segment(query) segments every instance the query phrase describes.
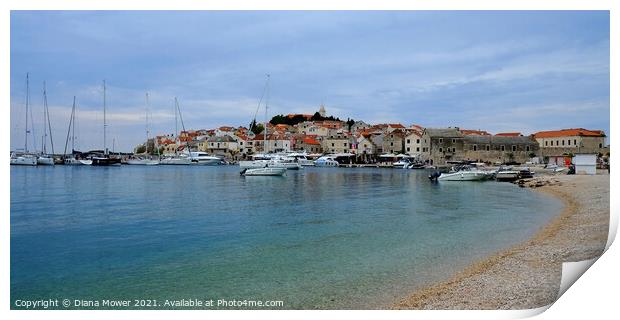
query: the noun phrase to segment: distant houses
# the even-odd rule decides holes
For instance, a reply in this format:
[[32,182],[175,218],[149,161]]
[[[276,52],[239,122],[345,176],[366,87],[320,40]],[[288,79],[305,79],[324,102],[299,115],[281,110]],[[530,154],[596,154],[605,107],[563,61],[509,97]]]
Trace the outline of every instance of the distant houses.
[[[524,163],[533,159],[546,160],[582,153],[609,154],[609,147],[605,145],[605,133],[600,130],[591,130],[580,128],[537,132],[531,135],[525,135],[520,132],[502,132],[494,134],[480,129],[462,129],[457,127],[439,128],[426,128],[415,124],[407,126],[400,123],[385,123],[373,124],[358,120],[339,121],[333,117],[326,117],[326,109],[323,105],[315,114],[290,114],[279,118],[295,120],[277,124],[268,123],[268,133],[266,139],[262,133],[256,134],[245,127],[224,126],[213,129],[189,130],[180,132],[178,136],[172,134],[159,136],[149,140],[147,144],[148,153],[171,154],[189,148],[218,155],[230,160],[246,159],[254,154],[266,152],[286,152],[301,151],[310,154],[337,153],[352,153],[355,162],[372,163],[377,161],[380,155],[394,155],[405,154],[424,162],[435,165],[459,161],[471,161],[491,163]],[[144,143],[134,149],[144,152]]]

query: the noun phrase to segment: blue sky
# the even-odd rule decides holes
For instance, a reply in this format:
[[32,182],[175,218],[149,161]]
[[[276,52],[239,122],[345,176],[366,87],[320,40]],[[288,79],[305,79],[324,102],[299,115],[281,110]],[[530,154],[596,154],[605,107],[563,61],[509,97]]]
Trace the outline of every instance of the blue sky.
[[156,134],[174,132],[173,98],[178,96],[186,127],[195,129],[231,125],[247,125],[253,117],[267,72],[272,75],[270,113],[313,113],[324,102],[328,113],[345,119],[349,117],[373,123],[396,122],[434,127],[456,126],[493,132],[518,131],[528,134],[540,130],[580,127],[609,131],[609,13],[602,11],[554,11],[470,12],[442,11],[317,12],[97,11],[12,11],[11,16],[11,149],[22,147],[24,138],[25,73],[29,72],[35,131],[40,146],[42,127],[42,83],[46,80],[55,147],[63,151],[73,95],[77,96],[79,149],[101,148],[103,144],[101,80],[106,79],[108,86],[109,148],[114,137],[117,150],[129,151],[145,139],[145,92],[151,95],[151,131]]

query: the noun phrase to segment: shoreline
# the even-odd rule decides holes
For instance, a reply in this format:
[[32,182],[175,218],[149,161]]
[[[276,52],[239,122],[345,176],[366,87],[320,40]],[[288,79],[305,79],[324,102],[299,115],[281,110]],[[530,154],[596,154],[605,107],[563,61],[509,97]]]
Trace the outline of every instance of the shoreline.
[[534,178],[524,186],[560,199],[565,205],[561,212],[526,241],[475,262],[445,281],[417,290],[388,308],[393,309],[526,309],[541,307],[554,302],[559,291],[562,262],[590,259],[601,255],[605,247],[608,233],[610,208],[609,200],[610,192],[609,175],[605,173],[592,176],[571,175],[545,176]]

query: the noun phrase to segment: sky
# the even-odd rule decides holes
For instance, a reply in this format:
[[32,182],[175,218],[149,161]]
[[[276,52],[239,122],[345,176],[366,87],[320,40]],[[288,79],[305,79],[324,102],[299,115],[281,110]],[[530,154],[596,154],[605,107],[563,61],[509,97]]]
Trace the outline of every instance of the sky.
[[[265,84],[266,74],[271,74],[268,115],[295,113],[315,113],[323,103],[328,114],[373,123],[419,124],[425,127],[455,127],[486,130],[492,133],[518,131],[528,135],[537,131],[579,127],[609,131],[610,85],[609,13],[605,11],[190,11],[12,11],[10,24],[11,150],[24,148],[26,73],[30,74],[30,103],[35,130],[30,136],[29,148],[40,149],[43,132],[43,84],[45,80],[55,152],[63,152],[74,95],[77,101],[77,149],[103,149],[103,79],[107,85],[108,148],[128,152],[146,139],[146,93],[149,92],[150,134],[172,134],[175,130],[174,97],[178,99],[186,129],[196,129],[248,125],[253,118]],[[264,121],[264,109],[260,109],[257,121]]]

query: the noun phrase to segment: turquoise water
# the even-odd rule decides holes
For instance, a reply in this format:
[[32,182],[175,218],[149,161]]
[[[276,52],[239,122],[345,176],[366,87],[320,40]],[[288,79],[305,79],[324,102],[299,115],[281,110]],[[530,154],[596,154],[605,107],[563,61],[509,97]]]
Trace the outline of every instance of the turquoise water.
[[128,166],[109,168],[57,166],[32,168],[11,166],[11,301],[18,299],[192,299],[283,300],[285,309],[383,308],[423,285],[446,279],[474,261],[527,239],[562,210],[561,201],[507,183],[487,182],[428,182],[426,171],[390,169],[312,168],[288,172],[286,177],[240,177],[238,167]]

